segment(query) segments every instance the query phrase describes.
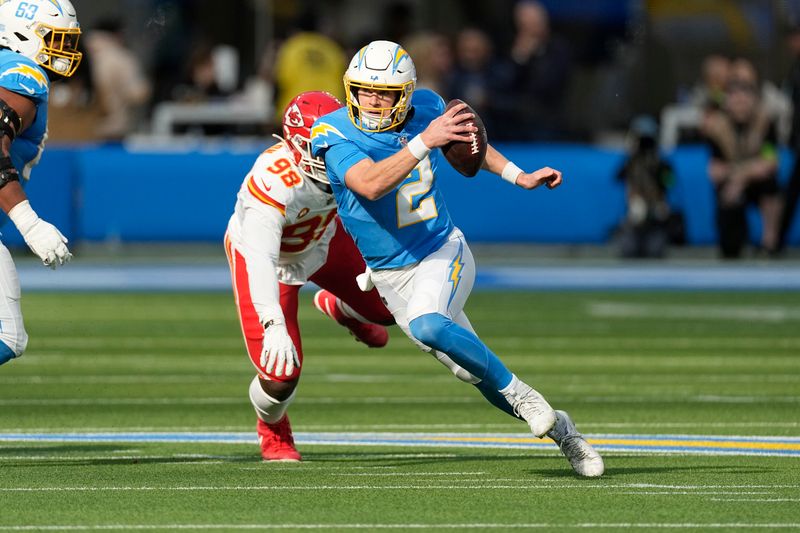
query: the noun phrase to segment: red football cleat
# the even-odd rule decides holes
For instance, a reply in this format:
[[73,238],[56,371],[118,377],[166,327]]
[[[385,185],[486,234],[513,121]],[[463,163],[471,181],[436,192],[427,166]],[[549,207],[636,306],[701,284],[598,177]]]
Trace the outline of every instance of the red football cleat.
[[356,319],[345,316],[341,311],[336,304],[337,297],[326,290],[320,290],[315,295],[314,300],[314,304],[317,309],[334,320],[341,325],[347,328],[357,341],[361,342],[372,348],[379,348],[385,346],[388,342],[389,335],[387,329],[383,326],[375,324],[363,323]]
[[257,423],[257,434],[263,460],[268,461],[301,461],[301,456],[295,447],[288,416],[284,416],[280,421],[274,424],[269,424],[259,419]]

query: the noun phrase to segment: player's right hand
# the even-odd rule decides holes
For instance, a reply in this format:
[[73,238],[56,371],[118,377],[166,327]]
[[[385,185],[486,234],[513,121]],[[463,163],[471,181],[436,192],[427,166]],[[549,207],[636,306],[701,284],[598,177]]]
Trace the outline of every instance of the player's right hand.
[[464,123],[475,116],[471,113],[457,114],[466,108],[468,104],[462,103],[447,110],[443,114],[432,121],[421,135],[423,141],[426,146],[431,149],[443,146],[453,141],[471,142],[470,134],[479,130],[473,125],[468,125]]
[[53,225],[39,218],[32,224],[23,235],[24,240],[35,254],[40,257],[44,265],[54,269],[59,265],[63,265],[71,260],[72,256],[67,247],[67,238]]
[[286,326],[282,323],[273,322],[265,329],[260,363],[266,374],[278,377],[284,376],[290,376],[294,371],[295,367],[299,367],[300,363],[298,355],[292,340],[288,333]]

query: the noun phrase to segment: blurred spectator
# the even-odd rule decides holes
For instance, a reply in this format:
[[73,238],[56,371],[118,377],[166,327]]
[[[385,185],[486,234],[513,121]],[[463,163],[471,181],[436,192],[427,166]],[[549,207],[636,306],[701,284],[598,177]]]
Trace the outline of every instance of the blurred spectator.
[[453,55],[449,40],[442,34],[425,32],[417,34],[409,38],[404,47],[414,60],[417,74],[417,87],[431,89],[444,97],[448,96],[447,82],[453,67]]
[[786,88],[793,107],[789,144],[794,156],[794,167],[786,189],[779,227],[779,235],[778,250],[784,249],[794,219],[800,192],[800,25],[791,28],[787,40],[788,47],[793,61],[787,79]]
[[510,57],[513,69],[512,88],[515,97],[513,101],[515,121],[507,120],[505,126],[517,126],[514,137],[520,140],[533,140],[563,136],[564,112],[563,108],[571,71],[571,53],[565,41],[551,32],[548,13],[539,2],[532,0],[520,0],[514,8],[514,21],[516,32],[511,49]]
[[456,42],[456,63],[448,82],[446,93],[449,98],[458,98],[470,104],[482,119],[492,138],[502,138],[502,132],[498,137],[499,127],[496,106],[502,98],[502,92],[507,85],[509,75],[501,62],[493,61],[492,45],[487,35],[481,30],[474,28],[466,28],[458,34]]
[[215,48],[207,44],[198,44],[188,61],[186,79],[184,83],[177,86],[173,92],[173,98],[177,101],[196,103],[225,98],[231,95],[230,85],[221,83],[218,77],[218,69],[215,63]]
[[107,20],[96,25],[86,36],[87,57],[91,64],[92,85],[103,116],[97,127],[97,133],[100,138],[111,140],[119,140],[132,132],[151,95],[151,86],[136,55],[125,44],[120,20]]
[[715,112],[706,122],[704,129],[712,152],[709,167],[709,175],[716,191],[717,211],[717,224],[722,256],[726,258],[738,258],[748,238],[746,207],[750,204],[756,204],[761,212],[763,230],[760,243],[763,250],[770,254],[776,250],[780,199],[777,178],[778,161],[776,124],[761,104],[759,88],[744,60],[740,60],[739,70],[735,70],[727,87],[723,111]]
[[[301,31],[288,38],[277,51],[273,74],[276,96],[275,108],[277,113],[281,114],[290,100],[299,93],[310,90],[327,91],[344,102],[344,91],[342,75],[346,68],[346,59],[343,49],[333,40],[322,34],[310,31]],[[282,117],[278,116],[275,123],[281,123]]]
[[704,109],[713,110],[718,110],[722,108],[726,87],[731,75],[731,62],[727,57],[717,54],[708,55],[703,61],[702,66],[701,80],[693,89],[690,98],[690,103]]
[[734,60],[731,64],[731,78],[754,84],[758,89],[762,108],[768,116],[776,121],[776,133],[778,142],[784,143],[788,141],[791,122],[791,104],[788,97],[774,84],[768,80],[759,83],[759,76],[753,63],[746,59],[740,58]]
[[[98,140],[97,125],[102,118],[98,106],[93,103],[94,96],[91,81],[91,62],[84,59],[73,76],[52,84],[49,97],[48,118],[48,142],[67,142],[72,143]],[[79,51],[85,54],[82,40],[78,46]]]
[[396,1],[387,5],[383,13],[382,30],[380,39],[385,39],[397,43],[404,43],[412,32],[414,24],[415,13],[413,8],[408,2],[400,1]]
[[670,208],[667,202],[667,189],[674,183],[674,174],[671,166],[660,156],[657,143],[658,135],[658,127],[654,119],[648,116],[639,116],[632,122],[630,135],[632,143],[632,151],[618,174],[618,179],[625,183],[627,214],[621,229],[621,256],[628,258],[659,258],[664,257],[669,239]]

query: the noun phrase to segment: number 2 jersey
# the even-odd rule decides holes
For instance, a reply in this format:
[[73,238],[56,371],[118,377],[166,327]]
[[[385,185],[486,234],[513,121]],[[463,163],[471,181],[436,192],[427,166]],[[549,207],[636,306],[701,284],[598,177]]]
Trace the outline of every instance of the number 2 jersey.
[[309,179],[304,178],[294,162],[294,156],[281,141],[261,154],[243,182],[238,194],[234,212],[229,221],[226,236],[226,245],[235,248],[246,260],[253,302],[260,317],[274,318],[280,311],[277,281],[289,285],[302,285],[326,262],[329,243],[336,230],[336,224],[332,224],[336,215],[336,206],[333,196],[322,191]]
[[421,89],[413,93],[409,114],[401,130],[375,133],[361,131],[351,121],[345,107],[319,118],[312,128],[312,154],[317,157],[324,157],[332,189],[339,207],[339,216],[361,252],[368,266],[373,270],[397,268],[418,262],[443,246],[454,227],[441,194],[435,182],[435,175],[441,155],[440,150],[433,150],[396,188],[377,200],[370,201],[347,188],[344,176],[352,166],[366,158],[378,162],[399,152],[410,139],[422,132],[431,122],[445,111],[444,101],[433,91]]

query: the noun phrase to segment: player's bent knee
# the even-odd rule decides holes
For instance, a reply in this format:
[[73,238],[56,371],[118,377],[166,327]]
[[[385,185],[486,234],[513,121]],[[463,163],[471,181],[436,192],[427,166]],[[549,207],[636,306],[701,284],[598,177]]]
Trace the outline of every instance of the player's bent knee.
[[452,322],[449,318],[437,313],[429,313],[416,318],[409,322],[409,328],[413,336],[424,345],[439,349],[442,341],[442,334]]
[[19,357],[25,352],[28,342],[28,335],[22,328],[16,335],[8,335],[6,334],[0,335],[0,364],[4,364],[10,360]]
[[272,381],[260,379],[259,382],[263,391],[271,397],[278,401],[283,401],[289,398],[293,393],[300,379],[298,378],[287,381]]

